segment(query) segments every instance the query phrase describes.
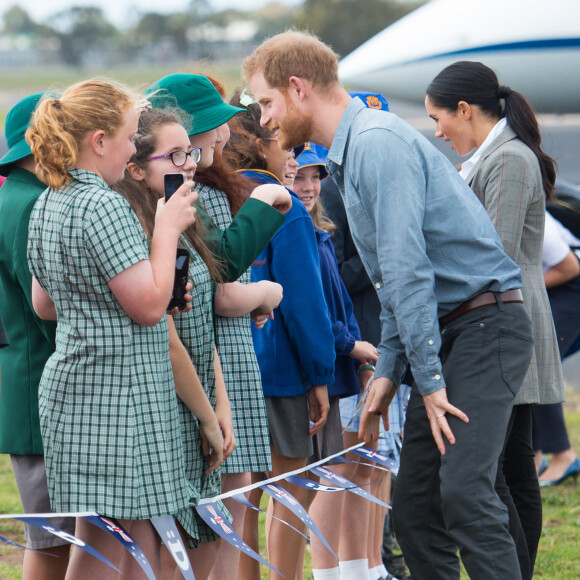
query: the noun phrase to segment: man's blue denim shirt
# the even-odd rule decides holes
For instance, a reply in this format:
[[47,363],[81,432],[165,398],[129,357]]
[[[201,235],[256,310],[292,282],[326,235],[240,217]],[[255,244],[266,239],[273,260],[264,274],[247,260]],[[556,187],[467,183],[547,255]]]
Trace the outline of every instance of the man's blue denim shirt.
[[352,99],[343,115],[327,157],[327,169],[341,191],[354,241],[381,302],[382,335],[375,376],[387,377],[399,385],[409,361],[420,393],[424,395],[445,387],[439,354],[441,339],[438,319],[452,311],[465,301],[482,292],[493,291],[501,292],[522,286],[520,268],[507,256],[483,206],[452,165],[427,139],[394,114],[368,109],[357,99]]

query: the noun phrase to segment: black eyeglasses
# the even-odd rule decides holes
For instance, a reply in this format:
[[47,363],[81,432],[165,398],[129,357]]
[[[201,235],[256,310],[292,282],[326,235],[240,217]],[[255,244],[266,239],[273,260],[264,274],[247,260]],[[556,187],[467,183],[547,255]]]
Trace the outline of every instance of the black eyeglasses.
[[159,159],[169,158],[173,164],[177,167],[183,167],[186,163],[189,156],[196,164],[200,161],[202,152],[202,148],[194,148],[189,152],[178,150],[168,154],[151,157],[145,160],[147,161]]

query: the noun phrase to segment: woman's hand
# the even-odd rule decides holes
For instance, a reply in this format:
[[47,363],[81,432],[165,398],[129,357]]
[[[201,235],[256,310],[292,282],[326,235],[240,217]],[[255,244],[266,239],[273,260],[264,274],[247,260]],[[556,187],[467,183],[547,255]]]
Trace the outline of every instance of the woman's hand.
[[202,441],[202,452],[205,457],[208,457],[208,468],[205,473],[210,473],[220,467],[224,459],[224,439],[216,416],[214,415],[207,423],[199,420],[200,430],[200,434]]
[[376,348],[371,344],[365,341],[356,341],[354,347],[349,356],[353,358],[358,359],[361,363],[365,364],[372,363],[376,363],[378,356],[378,352]]
[[231,409],[228,400],[227,404],[222,401],[218,401],[215,410],[215,414],[220,428],[223,435],[223,459],[225,459],[231,455],[235,449],[237,445],[235,438]]
[[290,194],[284,186],[273,184],[266,184],[258,186],[254,189],[250,197],[260,200],[270,205],[282,213],[286,213],[292,208],[292,199]]
[[262,301],[259,308],[255,309],[251,314],[261,312],[265,314],[270,313],[276,308],[278,307],[283,297],[283,289],[280,284],[267,280],[262,280],[256,283],[263,293]]
[[171,197],[167,202],[163,197],[158,200],[155,221],[155,229],[169,229],[174,231],[179,235],[186,229],[195,222],[196,209],[194,204],[198,197],[198,192],[191,189],[195,186],[193,181],[186,181]]

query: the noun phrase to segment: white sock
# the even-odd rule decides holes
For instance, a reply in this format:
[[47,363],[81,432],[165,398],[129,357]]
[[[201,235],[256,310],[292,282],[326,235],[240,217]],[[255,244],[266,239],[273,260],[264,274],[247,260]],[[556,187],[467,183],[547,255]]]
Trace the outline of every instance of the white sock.
[[377,567],[377,568],[379,572],[379,578],[382,577],[386,578],[387,577],[389,573],[387,569],[384,565],[384,563]]
[[339,566],[329,569],[312,569],[312,572],[314,580],[341,580],[341,576]]
[[344,561],[339,562],[340,574],[340,580],[370,580],[368,572],[368,559],[362,559],[358,560]]
[[379,580],[382,576],[381,572],[382,572],[381,568],[378,566],[373,568],[369,568],[368,575],[369,573],[369,580]]

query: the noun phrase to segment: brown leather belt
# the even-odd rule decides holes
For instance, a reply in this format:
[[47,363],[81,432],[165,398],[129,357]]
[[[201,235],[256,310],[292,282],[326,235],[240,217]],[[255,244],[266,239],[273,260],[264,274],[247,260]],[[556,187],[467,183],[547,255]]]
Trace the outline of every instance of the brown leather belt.
[[[440,326],[444,326],[453,320],[468,312],[479,308],[497,303],[496,294],[490,291],[479,294],[463,303],[450,313],[444,316],[439,319]],[[523,303],[523,296],[520,289],[512,289],[499,294],[500,298],[503,303],[512,303],[516,302]]]

